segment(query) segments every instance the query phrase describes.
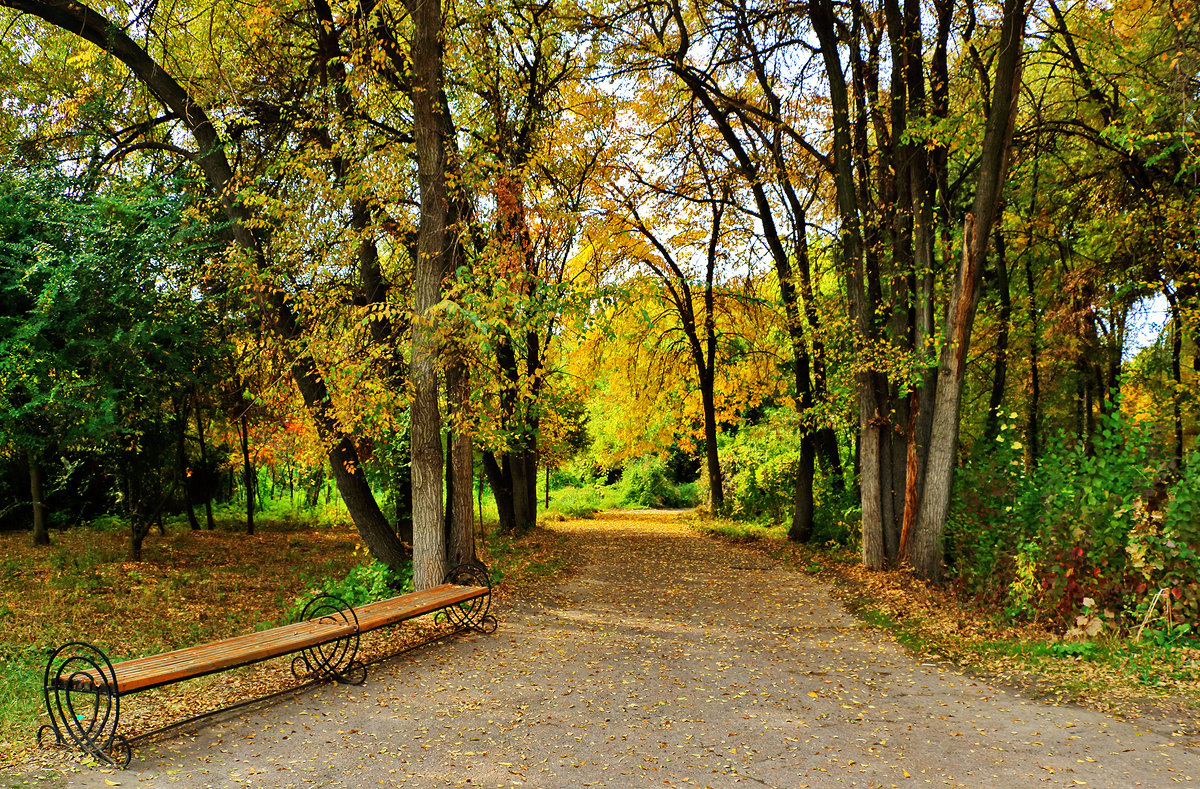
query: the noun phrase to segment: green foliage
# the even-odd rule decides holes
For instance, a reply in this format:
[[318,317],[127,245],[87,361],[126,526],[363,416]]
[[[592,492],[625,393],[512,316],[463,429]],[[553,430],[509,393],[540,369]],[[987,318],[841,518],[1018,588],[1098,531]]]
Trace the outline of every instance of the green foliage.
[[672,482],[667,470],[666,461],[657,457],[645,457],[628,464],[623,472],[620,484],[624,491],[622,505],[633,508],[680,508],[692,506],[697,502],[694,498],[687,498],[688,492],[695,494],[695,485],[686,490]]
[[[195,262],[203,253],[182,221],[188,187],[181,183],[146,185],[135,181],[87,182],[52,171],[27,174],[0,173],[0,444],[23,449],[31,461],[48,469],[45,478],[63,488],[72,467],[105,468],[107,474],[87,473],[105,481],[110,507],[119,504],[141,531],[161,512],[182,483],[173,452],[180,427],[176,403],[207,382],[225,347],[213,330],[214,313],[193,295]],[[82,480],[71,480],[72,489],[87,487]]]
[[780,526],[767,526],[754,522],[731,520],[720,518],[714,519],[697,519],[692,526],[700,533],[720,538],[727,541],[736,542],[781,541],[786,540],[786,529]]
[[551,501],[549,511],[557,512],[569,518],[590,518],[603,508],[602,495],[602,489],[593,486],[584,488],[572,487],[566,487],[552,492]]
[[1047,617],[1062,627],[1073,626],[1075,617],[1092,605],[1111,623],[1135,626],[1159,590],[1165,589],[1175,615],[1198,621],[1200,565],[1196,551],[1198,535],[1194,514],[1200,506],[1200,462],[1189,463],[1164,513],[1146,505],[1156,488],[1156,470],[1161,461],[1143,427],[1132,423],[1118,410],[1105,415],[1090,448],[1059,442],[1048,450],[1033,473],[1026,472],[1020,457],[1021,445],[1011,439],[1011,426],[1003,425],[996,450],[967,466],[959,476],[958,498],[948,533],[960,584],[972,596],[1005,606],[1009,616],[1035,619]]
[[[322,592],[339,597],[351,606],[357,606],[413,591],[413,575],[411,562],[407,564],[400,570],[395,570],[377,560],[372,560],[366,563],[355,566],[344,577],[315,584],[310,583],[314,594]],[[293,617],[300,614],[310,597],[296,599]]]
[[[742,426],[733,437],[724,444],[721,451],[726,487],[726,496],[731,518],[777,524],[790,524],[794,502],[794,489],[800,461],[800,439],[805,426],[793,409],[768,409],[763,420],[757,424]],[[858,494],[853,490],[835,491],[833,478],[819,473],[814,481],[814,530],[811,541],[818,544],[833,542],[843,546],[853,543],[860,532],[861,515]]]
[[1097,650],[1097,643],[1089,641],[1070,642],[1068,641],[1059,641],[1050,645],[1049,651],[1056,656],[1061,657],[1069,657],[1090,658]]
[[773,523],[782,523],[789,518],[794,496],[794,487],[800,461],[801,429],[794,411],[773,408],[761,423],[742,427],[722,450],[727,503],[731,517],[743,519],[765,519]]

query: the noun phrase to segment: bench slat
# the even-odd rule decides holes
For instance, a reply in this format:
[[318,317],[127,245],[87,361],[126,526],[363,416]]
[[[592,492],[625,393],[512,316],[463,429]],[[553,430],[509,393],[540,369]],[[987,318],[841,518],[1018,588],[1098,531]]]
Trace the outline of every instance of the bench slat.
[[371,603],[355,608],[355,612],[358,619],[360,632],[366,632],[410,619],[463,602],[488,595],[491,591],[486,587],[467,587],[448,584],[444,584],[427,590]]

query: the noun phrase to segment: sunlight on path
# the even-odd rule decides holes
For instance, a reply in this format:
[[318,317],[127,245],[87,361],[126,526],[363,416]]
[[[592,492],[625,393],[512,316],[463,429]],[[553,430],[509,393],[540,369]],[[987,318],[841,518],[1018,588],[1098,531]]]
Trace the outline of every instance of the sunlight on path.
[[[290,701],[167,740],[135,756],[134,769],[117,778],[125,785],[242,786],[382,785],[424,787],[732,786],[740,784],[775,787],[908,786],[1008,787],[1022,785],[1158,788],[1200,777],[1198,748],[1086,710],[1046,706],[964,676],[947,666],[918,664],[885,636],[855,623],[821,583],[752,549],[717,542],[688,531],[677,514],[626,512],[552,525],[574,544],[579,570],[560,584],[530,593],[499,612],[500,628],[495,635],[461,637],[374,667],[364,688],[325,687]],[[73,776],[76,785],[104,786],[104,774]]]

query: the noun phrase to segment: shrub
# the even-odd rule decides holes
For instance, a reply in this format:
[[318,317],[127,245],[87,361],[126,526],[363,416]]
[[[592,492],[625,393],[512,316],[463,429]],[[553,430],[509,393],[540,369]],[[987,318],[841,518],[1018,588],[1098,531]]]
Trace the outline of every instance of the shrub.
[[313,594],[326,593],[339,597],[352,607],[413,591],[413,579],[411,563],[406,564],[404,568],[398,571],[379,561],[374,559],[366,563],[355,566],[342,579],[328,580],[324,583],[310,584],[310,596],[297,599],[292,617],[298,616]]
[[592,518],[601,508],[601,500],[599,491],[593,486],[584,488],[574,487],[565,487],[553,492],[549,509],[560,513],[568,518]]
[[1115,411],[1104,417],[1089,452],[1082,444],[1068,445],[1061,439],[1042,458],[1036,471],[1026,472],[1020,457],[1021,447],[1006,424],[995,449],[968,465],[959,476],[956,505],[947,531],[948,543],[963,592],[1003,605],[1011,617],[1035,619],[1046,617],[1068,628],[1085,607],[1095,606],[1110,624],[1135,626],[1160,590],[1170,596],[1172,621],[1200,622],[1200,565],[1196,547],[1200,540],[1200,460],[1193,459],[1173,489],[1165,509],[1150,505],[1146,493],[1165,486],[1153,442],[1143,429]]
[[656,457],[647,457],[629,464],[622,473],[621,486],[624,490],[622,504],[627,507],[644,508],[676,508],[692,506],[696,503],[693,498],[689,498],[686,493],[695,494],[696,488],[694,483],[685,488],[677,487],[670,479],[665,461]]

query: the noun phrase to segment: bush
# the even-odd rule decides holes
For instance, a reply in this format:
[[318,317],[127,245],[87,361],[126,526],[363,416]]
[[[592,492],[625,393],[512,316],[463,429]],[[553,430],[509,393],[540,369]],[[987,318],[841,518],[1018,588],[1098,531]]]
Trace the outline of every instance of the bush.
[[601,499],[599,491],[593,486],[584,488],[572,487],[565,487],[553,492],[549,510],[558,512],[568,518],[592,518],[601,508]]
[[627,465],[621,479],[621,486],[624,491],[622,502],[624,506],[636,508],[679,508],[693,506],[697,501],[685,494],[695,495],[696,489],[694,483],[685,487],[676,486],[670,479],[665,461],[656,457],[646,457]]
[[1160,590],[1170,596],[1176,622],[1181,614],[1193,624],[1200,620],[1200,566],[1196,547],[1200,540],[1200,461],[1194,458],[1173,488],[1165,509],[1150,505],[1147,492],[1166,489],[1164,478],[1157,473],[1161,460],[1144,430],[1117,411],[1104,416],[1090,452],[1081,444],[1067,445],[1062,439],[1046,453],[1035,472],[1026,472],[1020,456],[1021,447],[1006,424],[993,451],[969,464],[959,476],[956,504],[946,531],[961,589],[988,602],[1005,605],[1009,616],[1028,619],[1049,618],[1065,629],[1087,608],[1099,612],[1110,625],[1135,626]]
[[297,599],[293,614],[293,618],[299,615],[313,594],[324,593],[339,597],[351,606],[357,606],[378,600],[413,591],[413,579],[411,562],[398,571],[379,561],[374,559],[369,562],[355,566],[341,579],[312,584],[309,596]]
[[[800,461],[801,437],[806,427],[795,412],[789,409],[773,409],[759,424],[742,427],[722,449],[722,464],[726,488],[726,504],[730,517],[738,520],[774,524],[790,524],[793,516],[795,487]],[[843,545],[851,544],[861,532],[861,509],[857,494],[844,486],[838,492],[831,477],[818,475],[814,482],[814,529],[811,542],[821,544],[832,542]]]

